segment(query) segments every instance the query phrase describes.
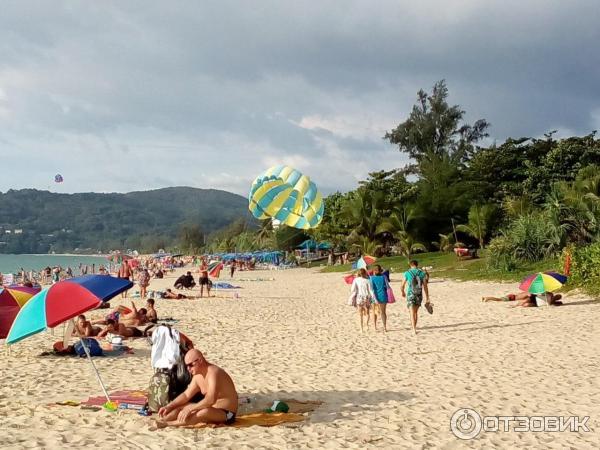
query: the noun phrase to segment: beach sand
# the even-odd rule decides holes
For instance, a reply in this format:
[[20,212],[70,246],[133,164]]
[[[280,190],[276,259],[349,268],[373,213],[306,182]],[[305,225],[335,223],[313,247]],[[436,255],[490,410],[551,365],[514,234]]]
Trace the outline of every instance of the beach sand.
[[[391,274],[399,302],[389,307],[388,334],[370,332],[360,335],[354,309],[345,305],[349,290],[339,274],[322,274],[314,269],[236,272],[233,283],[242,286],[236,299],[232,291],[218,291],[216,298],[193,300],[157,300],[158,315],[182,319],[176,326],[189,336],[209,360],[228,370],[242,394],[325,402],[304,423],[268,428],[169,429],[149,432],[150,419],[128,412],[85,411],[75,407],[47,405],[57,401],[82,400],[102,392],[86,359],[39,357],[40,351],[49,350],[59,334],[41,333],[13,346],[10,355],[0,358],[0,447],[5,448],[182,448],[422,448],[552,448],[600,448],[600,324],[600,304],[580,295],[568,294],[563,307],[509,308],[506,303],[481,303],[481,295],[501,295],[517,288],[513,285],[472,282],[461,283],[433,278],[430,289],[435,308],[433,317],[421,311],[418,336],[412,337],[407,313],[399,294],[399,275]],[[589,416],[590,432],[483,432],[473,441],[460,441],[450,430],[450,417],[460,408],[472,408],[483,416]],[[146,389],[151,375],[149,344],[142,339],[131,342],[135,355],[94,359],[109,389]],[[153,280],[149,289],[165,288],[174,281],[176,273],[164,280]],[[274,278],[274,281],[237,281],[241,279]],[[101,316],[106,310],[89,314]],[[221,281],[230,281],[224,272]]]

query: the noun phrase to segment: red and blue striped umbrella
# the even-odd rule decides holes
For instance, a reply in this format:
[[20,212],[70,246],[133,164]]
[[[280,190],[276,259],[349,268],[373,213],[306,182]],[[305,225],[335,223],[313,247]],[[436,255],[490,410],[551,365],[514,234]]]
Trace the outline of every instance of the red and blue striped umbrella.
[[12,344],[48,328],[52,328],[76,316],[99,306],[122,292],[131,288],[134,284],[127,280],[105,275],[86,275],[79,277],[68,279],[59,282],[33,296],[19,311],[8,334],[6,344]]

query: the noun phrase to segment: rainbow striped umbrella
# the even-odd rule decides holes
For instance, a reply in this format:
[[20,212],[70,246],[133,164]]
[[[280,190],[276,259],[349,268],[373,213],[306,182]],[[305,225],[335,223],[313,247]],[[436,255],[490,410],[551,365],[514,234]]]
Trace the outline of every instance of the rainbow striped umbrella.
[[521,283],[519,287],[522,290],[534,294],[542,294],[548,292],[553,292],[561,288],[563,284],[567,281],[567,277],[558,273],[548,271],[550,272],[541,272],[533,274],[525,278]]
[[86,275],[61,281],[31,297],[19,311],[8,334],[6,344],[13,344],[32,335],[56,326],[89,310],[97,307],[122,292],[132,287],[132,282],[126,280],[104,275]]
[[209,263],[207,268],[208,272],[208,275],[215,278],[219,278],[221,270],[222,270],[224,266],[222,262],[220,261],[216,261]]
[[39,292],[41,288],[36,288],[21,286],[15,286],[4,288],[0,287],[0,339],[6,338],[15,318],[20,310],[27,302],[31,297]]

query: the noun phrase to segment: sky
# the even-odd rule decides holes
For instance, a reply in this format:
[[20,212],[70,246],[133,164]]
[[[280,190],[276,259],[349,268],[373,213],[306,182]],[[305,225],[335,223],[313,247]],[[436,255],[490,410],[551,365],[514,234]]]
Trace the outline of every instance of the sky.
[[[430,91],[435,81],[446,79],[450,103],[462,106],[469,124],[482,117],[491,123],[490,142],[503,142],[507,137],[538,136],[555,129],[559,136],[582,135],[600,128],[600,2],[596,0],[485,0],[438,0],[241,1],[65,1],[39,2],[17,0],[3,1],[0,25],[0,190],[34,188],[62,192],[126,192],[176,186],[223,189],[246,196],[253,179],[272,165],[289,164],[311,177],[324,193],[351,190],[372,171],[402,167],[408,159],[382,137],[408,117],[419,89]],[[53,183],[57,172],[65,178],[62,184]]]

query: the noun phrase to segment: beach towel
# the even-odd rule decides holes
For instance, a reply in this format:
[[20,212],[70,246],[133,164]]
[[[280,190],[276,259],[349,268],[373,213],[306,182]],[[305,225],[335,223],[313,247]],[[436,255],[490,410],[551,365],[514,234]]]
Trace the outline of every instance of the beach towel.
[[293,399],[282,399],[289,407],[288,413],[269,413],[262,411],[273,402],[270,399],[266,405],[264,401],[252,403],[248,405],[241,404],[235,421],[232,425],[220,424],[216,425],[210,424],[202,424],[186,427],[187,428],[208,428],[225,427],[244,428],[254,426],[270,427],[287,423],[294,423],[303,421],[307,419],[308,415],[324,403],[320,401],[301,401]]
[[[147,392],[139,390],[119,390],[108,394],[112,401],[137,405],[145,405],[147,401]],[[83,406],[103,406],[106,402],[106,397],[102,396],[93,396],[95,397],[90,397],[85,401],[80,403]]]
[[223,427],[244,428],[254,426],[270,427],[280,425],[286,423],[292,423],[304,421],[307,417],[303,415],[295,413],[268,413],[263,412],[238,416],[231,425],[223,424],[200,424],[184,427],[185,428],[218,428]]
[[254,279],[246,278],[241,278],[237,280],[240,281],[273,281],[276,279],[274,278],[258,278]]
[[225,282],[217,282],[213,283],[214,288],[219,289],[239,289],[242,287],[238,286],[235,286],[229,283]]

